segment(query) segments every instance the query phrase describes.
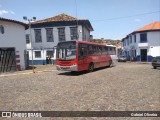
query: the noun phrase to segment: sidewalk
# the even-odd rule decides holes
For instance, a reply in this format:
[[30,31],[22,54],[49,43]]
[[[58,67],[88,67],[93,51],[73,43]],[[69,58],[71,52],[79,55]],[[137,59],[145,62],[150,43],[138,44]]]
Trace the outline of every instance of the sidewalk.
[[126,62],[131,63],[144,64],[151,64],[151,62],[142,62],[132,61],[128,61]]
[[[36,73],[45,72],[49,72],[56,71],[56,66],[54,65],[35,65],[34,68],[34,72]],[[31,66],[25,70],[21,71],[9,72],[4,73],[0,73],[0,77],[4,77],[18,75],[28,74],[32,74],[33,72],[32,66]]]

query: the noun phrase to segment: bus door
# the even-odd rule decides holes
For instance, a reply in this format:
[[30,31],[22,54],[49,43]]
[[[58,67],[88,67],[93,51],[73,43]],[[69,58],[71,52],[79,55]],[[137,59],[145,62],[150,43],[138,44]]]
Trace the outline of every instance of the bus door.
[[88,68],[87,55],[88,55],[87,46],[86,44],[79,44],[78,51],[78,69],[79,71],[83,70],[87,70]]

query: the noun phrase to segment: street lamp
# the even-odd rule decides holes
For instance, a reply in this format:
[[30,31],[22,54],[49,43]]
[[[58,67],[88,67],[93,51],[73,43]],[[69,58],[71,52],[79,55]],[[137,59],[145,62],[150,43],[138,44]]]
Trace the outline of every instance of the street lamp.
[[36,20],[36,17],[31,18],[33,19],[28,19],[25,15],[23,18],[23,19],[29,22],[29,26],[30,34],[30,43],[31,47],[32,59],[32,65],[33,73],[35,73],[34,68],[33,55],[33,50],[32,41],[31,28],[31,22],[32,22]]

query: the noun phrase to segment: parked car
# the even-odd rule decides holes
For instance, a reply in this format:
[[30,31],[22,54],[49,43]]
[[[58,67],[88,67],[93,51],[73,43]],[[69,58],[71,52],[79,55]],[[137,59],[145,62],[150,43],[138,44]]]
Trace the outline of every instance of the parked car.
[[160,56],[158,56],[154,58],[152,62],[152,65],[154,69],[157,69],[155,68],[160,67]]
[[127,61],[127,57],[125,56],[119,56],[118,58],[118,62],[126,62]]

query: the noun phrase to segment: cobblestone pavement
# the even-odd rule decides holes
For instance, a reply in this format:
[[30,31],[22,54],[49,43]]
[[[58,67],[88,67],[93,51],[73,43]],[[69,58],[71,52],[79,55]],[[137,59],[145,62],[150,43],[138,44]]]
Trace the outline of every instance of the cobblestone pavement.
[[[20,75],[4,77],[0,77],[0,110],[7,111],[28,111],[32,110],[39,111],[77,111],[160,111],[160,69],[153,69],[150,64],[123,63],[118,63],[117,67],[105,68],[96,70],[91,73],[87,73],[73,74],[69,72],[61,71],[44,72],[32,74]],[[97,119],[95,118],[88,118],[91,119]],[[125,118],[128,119],[134,119],[132,118]],[[117,120],[119,118],[113,118]]]

